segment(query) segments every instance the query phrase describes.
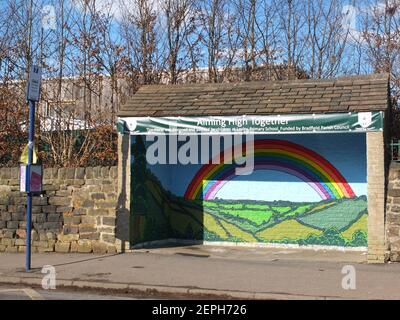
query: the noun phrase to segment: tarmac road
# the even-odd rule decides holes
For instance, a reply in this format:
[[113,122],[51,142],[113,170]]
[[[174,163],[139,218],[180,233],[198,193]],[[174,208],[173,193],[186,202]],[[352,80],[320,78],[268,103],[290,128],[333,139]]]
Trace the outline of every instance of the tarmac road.
[[83,291],[63,290],[46,290],[24,286],[12,286],[0,285],[0,300],[143,300],[143,298],[137,297],[120,296],[116,295],[99,294],[95,294]]
[[[110,295],[123,295],[128,290],[131,297],[155,298],[166,293],[165,298],[172,298],[171,294],[193,298],[200,295],[217,296],[225,299],[230,297],[244,299],[400,299],[400,264],[366,265],[365,252],[350,252],[253,248],[227,248],[207,246],[187,246],[170,248],[137,250],[131,253],[112,255],[76,254],[33,254],[33,270],[27,274],[23,269],[25,255],[15,254],[2,254],[0,262],[0,283],[20,285],[28,287],[41,284],[42,277],[41,266],[50,265],[55,267],[57,275],[57,289],[66,290],[71,287],[83,290],[91,288],[90,293],[96,294],[101,290]],[[354,289],[345,289],[342,285],[346,275],[342,271],[349,266],[354,268]]]

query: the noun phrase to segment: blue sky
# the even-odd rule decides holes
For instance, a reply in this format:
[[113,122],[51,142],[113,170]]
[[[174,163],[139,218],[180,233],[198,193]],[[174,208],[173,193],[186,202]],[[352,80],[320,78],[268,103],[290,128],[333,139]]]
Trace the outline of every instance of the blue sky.
[[[128,0],[121,0],[117,1],[107,0],[96,0],[96,6],[99,11],[107,15],[114,15],[114,21],[111,36],[118,43],[120,36],[120,32],[118,24],[121,21],[122,15],[132,10]],[[370,10],[370,4],[376,2],[373,0],[359,1],[347,0],[343,0],[343,10],[349,11],[348,19],[344,19],[351,29],[351,34],[355,39],[359,38],[360,32],[360,20],[359,22],[360,13]],[[39,39],[41,30],[39,26],[42,17],[45,13],[41,12],[46,5],[53,5],[55,8],[57,24],[59,27],[59,1],[55,0],[34,0],[36,25],[34,29],[36,35],[34,38],[36,42]],[[350,46],[345,49],[345,58],[343,63],[347,66],[352,63],[357,59],[357,51]],[[57,69],[57,63],[58,59],[56,55],[49,50],[46,54],[45,60],[46,64],[53,66]],[[78,4],[81,0],[66,0],[73,8],[73,15],[79,16],[81,8]],[[207,67],[207,61],[206,48],[204,46],[200,49],[204,56],[199,61],[198,67]],[[57,43],[54,38],[53,30],[45,30],[45,35],[50,43]],[[371,68],[367,63],[363,63],[361,73],[371,72]],[[286,58],[281,54],[277,54],[276,63],[281,62]],[[159,10],[160,5],[158,4],[159,0],[153,0],[155,9]],[[6,0],[0,0],[0,10],[4,7],[7,2]],[[75,71],[71,65],[71,71],[65,71],[67,75],[73,75]],[[284,41],[284,33],[279,34],[280,41]],[[36,57],[38,57],[40,48],[36,45]],[[165,45],[164,40],[158,42],[161,48]],[[44,71],[44,76],[52,76],[52,73]],[[182,58],[188,57],[186,52],[181,52]],[[221,53],[226,52],[226,48],[221,47]],[[350,8],[349,5],[355,5],[354,9],[348,10]],[[69,49],[69,55],[73,54],[73,49]],[[125,6],[121,8],[120,3],[125,3]],[[338,74],[347,69],[342,68]],[[303,61],[302,64],[307,65],[307,61]],[[161,31],[166,29],[161,26]],[[260,5],[265,2],[259,1]],[[330,2],[325,1],[326,5]],[[165,33],[159,33],[160,36]],[[21,2],[26,1],[28,0],[21,0]],[[74,60],[69,63],[73,64]],[[271,0],[264,0],[268,2]],[[241,52],[239,48],[238,52]]]

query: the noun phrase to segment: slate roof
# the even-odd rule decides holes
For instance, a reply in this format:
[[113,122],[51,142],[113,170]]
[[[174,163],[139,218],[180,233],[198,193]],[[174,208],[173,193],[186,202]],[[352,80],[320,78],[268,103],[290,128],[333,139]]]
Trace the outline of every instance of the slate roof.
[[143,86],[136,93],[121,109],[117,114],[121,117],[128,116],[137,117],[150,116],[159,117],[168,116],[245,115],[259,115],[296,113],[327,113],[371,111],[382,111],[387,109],[389,104],[389,78],[387,74],[378,74],[365,76],[349,77],[326,80],[302,80],[263,82],[265,81],[213,84],[156,85]]

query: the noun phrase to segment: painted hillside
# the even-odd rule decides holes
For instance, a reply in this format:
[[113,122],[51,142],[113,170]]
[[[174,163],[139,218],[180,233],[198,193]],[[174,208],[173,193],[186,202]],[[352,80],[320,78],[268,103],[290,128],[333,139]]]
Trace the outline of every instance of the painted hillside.
[[145,146],[139,138],[133,148],[134,161],[132,166],[131,205],[131,241],[133,245],[145,242],[170,238],[215,241],[259,243],[274,243],[308,245],[320,245],[358,247],[367,246],[367,200],[365,196],[358,197],[326,199],[319,202],[259,201],[246,200],[196,199],[178,196],[163,188],[162,184],[154,174],[147,168],[145,156]]
[[205,215],[209,215],[210,223],[206,227],[207,240],[276,243],[308,245],[367,246],[367,202],[365,197],[358,198],[322,201],[318,203],[295,203],[280,201],[271,202],[251,201],[244,202],[220,200],[207,201],[203,202]]
[[[275,243],[309,245],[332,245],[358,247],[367,246],[367,200],[365,196],[348,199],[325,200],[317,203],[294,203],[285,201],[265,202],[260,201],[196,200],[189,200],[174,195],[164,189],[159,181],[150,171],[146,170],[146,179],[142,187],[138,188],[142,190],[143,206],[139,211],[134,209],[132,219],[133,227],[132,244],[170,238],[216,241]],[[132,204],[137,203],[136,199],[133,192]]]

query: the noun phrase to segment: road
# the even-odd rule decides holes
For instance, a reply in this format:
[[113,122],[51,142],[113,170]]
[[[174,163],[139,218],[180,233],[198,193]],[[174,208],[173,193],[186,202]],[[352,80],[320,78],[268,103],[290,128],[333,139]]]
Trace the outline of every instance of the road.
[[57,290],[46,290],[24,286],[10,286],[0,285],[0,300],[143,300],[143,298],[139,297],[120,296],[116,295],[99,294],[95,294],[88,292],[83,291]]
[[[365,252],[345,252],[322,250],[277,249],[261,248],[226,248],[207,246],[189,246],[165,248],[136,250],[130,253],[113,255],[75,254],[33,254],[33,270],[27,274],[23,269],[24,256],[17,254],[2,254],[0,266],[0,283],[16,283],[28,286],[41,283],[44,275],[41,271],[44,265],[53,265],[56,271],[57,289],[69,291],[71,287],[81,290],[92,288],[89,293],[97,296],[100,288],[107,295],[124,295],[129,291],[132,298],[157,298],[160,294],[163,298],[172,299],[193,298],[201,295],[249,298],[262,299],[314,298],[331,299],[400,299],[400,264],[366,265]],[[342,283],[347,283],[349,268],[355,271],[351,273],[354,280],[354,287],[344,287]],[[50,298],[53,293],[44,292],[44,296]],[[65,297],[79,296],[68,292]],[[7,281],[14,278],[14,282]]]

